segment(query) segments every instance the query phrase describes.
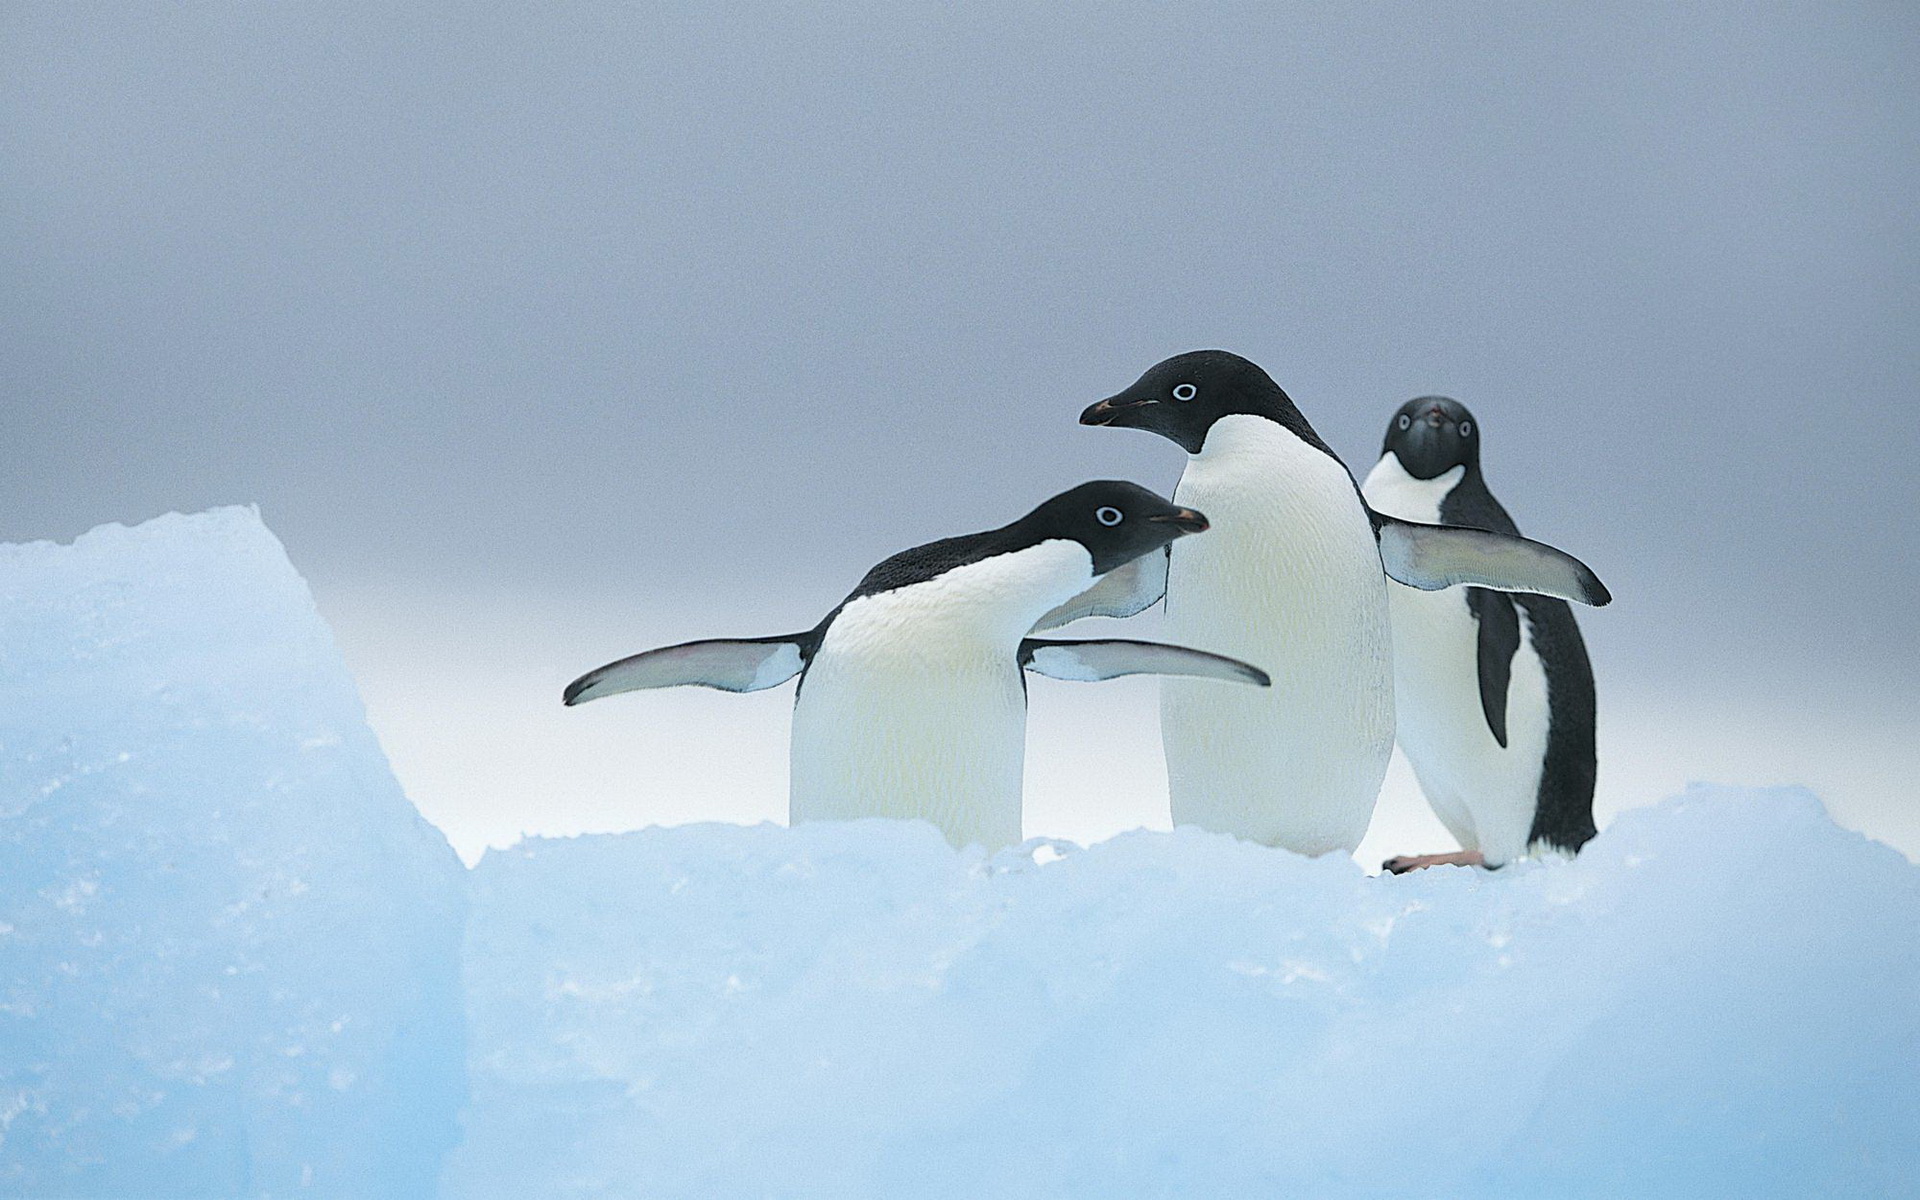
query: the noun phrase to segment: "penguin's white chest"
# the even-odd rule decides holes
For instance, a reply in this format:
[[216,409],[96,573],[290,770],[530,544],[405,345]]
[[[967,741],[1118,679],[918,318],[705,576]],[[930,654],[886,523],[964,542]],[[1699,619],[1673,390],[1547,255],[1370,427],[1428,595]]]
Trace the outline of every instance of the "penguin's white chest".
[[[1535,811],[1549,723],[1545,673],[1524,608],[1519,609],[1521,642],[1512,660],[1506,702],[1508,742],[1503,748],[1491,733],[1481,699],[1478,660],[1479,626],[1468,607],[1465,587],[1428,592],[1390,583],[1398,739],[1435,814],[1466,850],[1478,850],[1495,866],[1524,856]],[[1462,466],[1430,480],[1415,479],[1390,452],[1372,470],[1362,490],[1375,510],[1408,520],[1439,524],[1440,505],[1465,472]]]
[[1078,543],[1061,540],[954,569],[934,580],[850,601],[833,620],[801,683],[791,732],[791,821],[872,817],[921,818],[936,824],[954,845],[981,844],[991,849],[1020,842],[1026,699],[1018,658],[1018,644],[1041,614],[1084,589],[1092,580],[1090,556]]
[[1201,453],[1191,458],[1176,490],[1175,500],[1207,514],[1210,532],[1173,545],[1166,610],[1169,640],[1247,661],[1272,675],[1271,689],[1227,688],[1215,683],[1169,679],[1162,682],[1162,717],[1174,819],[1309,854],[1353,850],[1365,834],[1390,754],[1393,735],[1392,663],[1386,584],[1373,531],[1344,466],[1273,422],[1253,416],[1229,416],[1213,424]]

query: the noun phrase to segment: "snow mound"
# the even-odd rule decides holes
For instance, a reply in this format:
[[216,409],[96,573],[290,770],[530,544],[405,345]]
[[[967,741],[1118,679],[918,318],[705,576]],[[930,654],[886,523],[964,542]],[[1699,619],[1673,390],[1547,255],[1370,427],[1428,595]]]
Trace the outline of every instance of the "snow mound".
[[473,1090],[465,1143],[450,1157],[443,1192],[460,1197],[660,1195],[1593,1195],[1886,1194],[1920,1179],[1920,872],[1893,850],[1837,828],[1805,792],[1702,789],[1620,819],[1576,861],[1369,878],[1347,860],[1310,860],[1191,830],[1127,835],[1093,847],[955,854],[929,826],[874,822],[796,828],[701,826],[520,844],[476,867],[466,954]]
[[464,1038],[457,964],[464,909],[464,872],[439,832],[421,821],[393,781],[329,634],[283,549],[249,509],[97,529],[73,545],[0,546],[0,1195],[429,1195],[464,1097]]
[[924,823],[703,826],[525,843],[466,871],[396,787],[309,592],[252,511],[228,510],[92,532],[74,545],[0,547],[0,1196],[600,1196],[1706,1195],[1902,1193],[1920,1174],[1920,871],[1891,849],[1838,829],[1805,792],[1704,789],[1619,819],[1577,861],[1387,878],[1189,830],[1128,835],[1085,849],[1046,842],[995,855],[954,851]]

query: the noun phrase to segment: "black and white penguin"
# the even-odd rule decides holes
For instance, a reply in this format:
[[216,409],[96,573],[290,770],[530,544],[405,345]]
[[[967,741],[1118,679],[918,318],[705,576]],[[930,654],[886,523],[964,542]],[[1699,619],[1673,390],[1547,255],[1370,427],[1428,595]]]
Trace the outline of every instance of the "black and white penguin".
[[978,843],[991,849],[1020,842],[1026,696],[1023,669],[1060,679],[1090,682],[1143,672],[1268,685],[1264,672],[1226,657],[1155,643],[1116,639],[1060,641],[1028,637],[1039,618],[1116,569],[1208,526],[1205,516],[1128,482],[1097,481],[1068,490],[1003,528],[935,541],[894,555],[874,567],[843,602],[809,631],[764,638],[694,642],[641,653],[589,672],[565,689],[566,705],[639,689],[695,684],[739,693],[773,687],[799,674],[791,740],[790,819],[923,818],[938,826],[956,846]]
[[[1395,585],[1388,589],[1393,626],[1397,737],[1435,814],[1462,847],[1460,853],[1394,858],[1384,865],[1395,872],[1442,863],[1502,865],[1534,852],[1573,853],[1595,834],[1592,807],[1596,768],[1595,691],[1591,667],[1574,615],[1566,602],[1545,596],[1504,594],[1479,588],[1430,594]],[[1421,397],[1402,405],[1389,424],[1380,458],[1362,487],[1373,509],[1407,520],[1518,534],[1517,526],[1488,488],[1480,467],[1480,427],[1464,405],[1445,397]]]
[[1057,616],[1126,615],[1165,595],[1168,636],[1180,643],[1260,664],[1273,674],[1274,687],[1257,693],[1195,687],[1174,679],[1162,684],[1162,720],[1173,819],[1311,855],[1353,851],[1365,835],[1391,753],[1395,724],[1388,577],[1425,590],[1467,583],[1605,604],[1608,592],[1588,568],[1563,552],[1512,535],[1405,522],[1368,508],[1348,470],[1264,369],[1238,355],[1216,350],[1182,354],[1152,367],[1131,387],[1084,410],[1082,424],[1140,428],[1168,437],[1191,455],[1175,491],[1175,502],[1206,509],[1214,532],[1104,581]]

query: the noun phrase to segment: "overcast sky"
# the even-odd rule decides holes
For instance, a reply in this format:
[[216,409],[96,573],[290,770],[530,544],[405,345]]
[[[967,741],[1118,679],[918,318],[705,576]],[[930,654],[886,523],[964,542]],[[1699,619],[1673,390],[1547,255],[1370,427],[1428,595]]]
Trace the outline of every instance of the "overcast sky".
[[[1582,555],[1620,599],[1585,619],[1603,695],[1717,709],[1720,721],[1838,747],[1872,715],[1908,767],[1920,641],[1909,618],[1920,576],[1914,385],[1920,361],[1920,10],[1906,4],[1029,6],[500,6],[7,4],[0,16],[0,539],[69,538],[98,522],[257,501],[334,620],[403,777],[417,797],[460,787],[430,764],[503,739],[472,696],[549,693],[581,669],[655,641],[809,626],[874,561],[911,543],[1000,523],[1083,478],[1115,475],[1170,489],[1181,455],[1158,438],[1076,427],[1075,413],[1171,352],[1222,345],[1262,362],[1362,475],[1394,407],[1417,393],[1453,394],[1481,417],[1489,481],[1526,530]],[[778,713],[635,703],[580,729],[605,739],[643,713]],[[546,734],[524,725],[529,773],[573,787]]]

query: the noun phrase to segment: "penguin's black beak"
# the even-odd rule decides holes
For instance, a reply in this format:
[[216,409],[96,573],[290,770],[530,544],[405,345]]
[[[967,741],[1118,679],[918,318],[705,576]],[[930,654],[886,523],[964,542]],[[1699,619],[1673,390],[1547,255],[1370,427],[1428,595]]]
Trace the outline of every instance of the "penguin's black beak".
[[1436,404],[1413,412],[1410,427],[1400,434],[1404,445],[1421,450],[1439,445],[1444,435],[1454,423],[1449,414]]
[[1126,414],[1154,403],[1152,399],[1134,399],[1123,393],[1092,404],[1082,412],[1078,421],[1085,426],[1105,426],[1123,422]]
[[1194,533],[1205,532],[1210,526],[1206,517],[1198,511],[1186,508],[1178,508],[1171,512],[1156,515],[1146,518],[1152,522],[1172,524],[1183,533]]

